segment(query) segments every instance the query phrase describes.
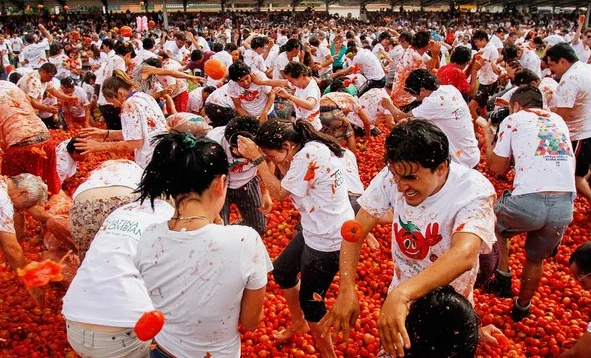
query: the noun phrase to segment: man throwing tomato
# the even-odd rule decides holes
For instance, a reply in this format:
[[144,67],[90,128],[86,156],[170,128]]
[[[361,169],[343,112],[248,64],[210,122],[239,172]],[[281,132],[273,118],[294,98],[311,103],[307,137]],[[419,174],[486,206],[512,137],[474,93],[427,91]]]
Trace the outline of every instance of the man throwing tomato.
[[[387,165],[374,179],[358,201],[362,208],[355,218],[363,227],[364,238],[385,213],[393,208],[393,231],[392,254],[396,269],[388,295],[381,310],[378,326],[381,341],[385,352],[402,356],[405,349],[410,349],[410,339],[405,326],[409,303],[439,287],[451,284],[458,293],[471,300],[473,287],[478,273],[478,258],[480,253],[489,253],[495,240],[493,207],[496,194],[491,183],[481,173],[450,161],[448,138],[438,127],[424,120],[414,120],[396,126],[386,140]],[[359,307],[354,279],[363,239],[357,242],[342,242],[340,260],[340,289],[335,305],[320,322],[325,334],[331,326],[337,331],[344,331],[345,340],[359,313]],[[480,333],[484,338],[494,341],[490,333],[496,330],[492,325]]]

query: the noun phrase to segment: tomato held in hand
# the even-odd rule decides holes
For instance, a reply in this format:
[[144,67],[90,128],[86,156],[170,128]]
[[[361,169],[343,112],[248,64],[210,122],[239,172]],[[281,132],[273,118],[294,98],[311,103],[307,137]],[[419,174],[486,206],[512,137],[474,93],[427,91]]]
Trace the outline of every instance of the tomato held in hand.
[[17,271],[18,276],[22,278],[27,288],[32,288],[45,285],[50,282],[57,282],[63,279],[62,272],[63,264],[48,259],[41,262],[34,261],[25,266],[23,269],[18,268]]
[[164,316],[162,312],[158,310],[155,310],[144,313],[137,322],[134,328],[134,330],[138,338],[143,341],[148,341],[152,339],[159,333],[163,326],[165,321]]
[[354,220],[348,220],[343,223],[341,230],[341,234],[344,240],[350,242],[355,242],[359,241],[362,237],[363,229],[362,225],[358,222]]

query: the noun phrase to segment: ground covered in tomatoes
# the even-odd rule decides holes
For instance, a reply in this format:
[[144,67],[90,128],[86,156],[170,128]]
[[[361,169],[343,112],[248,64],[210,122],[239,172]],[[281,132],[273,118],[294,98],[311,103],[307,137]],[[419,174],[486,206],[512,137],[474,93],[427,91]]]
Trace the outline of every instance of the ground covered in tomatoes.
[[[591,209],[584,199],[577,198],[574,219],[566,233],[557,255],[546,262],[542,283],[532,302],[531,316],[516,324],[510,318],[512,301],[475,291],[475,307],[483,325],[494,324],[508,337],[497,345],[480,345],[477,357],[556,357],[575,342],[585,331],[590,318],[591,295],[582,289],[568,271],[568,259],[573,250],[588,239],[591,231]],[[47,297],[45,308],[37,308],[26,292],[23,285],[0,254],[0,357],[77,357],[67,343],[64,319],[60,312],[65,289],[58,283],[52,283],[45,287]],[[347,357],[375,357],[380,346],[377,325],[378,314],[393,273],[393,267],[390,248],[391,232],[390,227],[378,226],[373,233],[381,245],[380,251],[372,251],[364,244],[357,273],[357,287],[362,311],[349,341],[336,343],[337,355]],[[278,286],[270,274],[263,320],[255,332],[242,332],[242,357],[318,357],[311,336],[307,334],[297,335],[287,342],[279,343],[273,340],[273,332],[287,326],[290,320],[288,308]],[[268,227],[263,239],[272,258],[276,258],[290,240],[299,216],[290,201],[275,202],[273,210],[268,216]],[[361,179],[365,185],[383,168],[384,134],[366,141],[359,141],[357,155]],[[44,250],[42,240],[43,230],[39,223],[27,216],[26,238],[22,243],[27,261],[40,260],[40,253]],[[64,183],[64,189],[70,195],[99,163],[116,156],[103,154],[92,156],[79,165],[77,174]],[[524,255],[523,245],[524,236],[513,239],[510,263],[513,273],[513,292],[517,294]],[[502,178],[496,177],[487,170],[486,161],[483,155],[478,169],[490,179],[499,194],[512,186],[512,174]],[[332,307],[338,291],[338,274],[326,297],[327,306]],[[52,136],[62,140],[73,136],[72,132],[52,131]],[[232,218],[237,219],[234,211]]]

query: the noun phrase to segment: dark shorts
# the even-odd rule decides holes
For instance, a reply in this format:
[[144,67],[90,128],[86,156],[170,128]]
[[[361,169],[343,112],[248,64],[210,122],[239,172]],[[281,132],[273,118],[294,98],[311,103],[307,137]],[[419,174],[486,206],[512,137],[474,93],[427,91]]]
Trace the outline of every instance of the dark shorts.
[[[301,272],[301,282],[299,294],[300,307],[304,313],[305,319],[310,322],[319,322],[327,312],[324,300],[326,294],[339,268],[339,255],[340,251],[330,252],[322,252],[311,248],[305,244],[303,234],[301,230],[290,242],[280,255],[277,257],[273,263],[274,268],[272,273],[277,284],[283,289],[289,289],[295,287],[299,281],[298,276]],[[316,297],[320,294],[321,300]]]
[[501,236],[508,238],[523,233],[527,233],[525,246],[526,258],[533,262],[540,262],[554,255],[563,235],[573,218],[573,202],[575,194],[571,193],[556,194],[534,193],[513,196],[507,190],[495,205],[494,211],[497,217],[496,230]]
[[581,139],[583,140],[572,141],[572,145],[574,152],[576,160],[576,164],[575,175],[580,177],[584,177],[588,174],[591,164],[591,138]]

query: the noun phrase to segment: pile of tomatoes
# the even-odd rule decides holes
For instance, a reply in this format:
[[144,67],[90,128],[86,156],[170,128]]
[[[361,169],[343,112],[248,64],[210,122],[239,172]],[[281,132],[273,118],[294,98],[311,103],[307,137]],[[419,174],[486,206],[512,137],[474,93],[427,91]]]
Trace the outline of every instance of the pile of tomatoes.
[[[516,324],[510,319],[511,299],[502,299],[476,290],[474,295],[475,307],[483,325],[494,324],[507,336],[497,345],[484,344],[479,347],[477,357],[555,357],[571,346],[585,331],[590,318],[591,295],[582,289],[570,274],[568,268],[568,258],[576,247],[587,240],[591,231],[591,211],[585,199],[577,199],[574,220],[567,231],[557,256],[546,261],[541,287],[534,298],[531,316]],[[60,313],[64,288],[57,283],[45,287],[47,294],[45,307],[41,309],[36,307],[9,266],[0,257],[0,357],[76,357],[67,343],[64,318]],[[380,244],[380,250],[372,250],[363,245],[356,279],[361,312],[348,342],[344,342],[338,337],[334,343],[339,357],[375,357],[380,349],[379,337],[376,323],[381,305],[385,298],[394,269],[391,256],[391,228],[386,226],[377,226],[373,232]],[[258,329],[252,332],[242,332],[242,356],[247,357],[319,357],[310,334],[300,334],[283,343],[274,341],[273,332],[289,326],[290,317],[286,302],[270,274],[263,320]],[[290,202],[286,200],[274,203],[273,211],[268,215],[268,227],[263,239],[272,259],[277,257],[292,237],[299,215]],[[358,144],[357,156],[361,178],[365,185],[383,168],[384,134]],[[22,243],[27,260],[39,260],[39,254],[43,249],[41,240],[43,228],[31,218],[27,218],[26,240]],[[89,172],[101,162],[114,157],[103,154],[93,156],[80,164],[78,173],[64,184],[69,195],[87,177]],[[512,255],[509,261],[513,271],[513,288],[515,295],[519,287],[519,277],[524,259],[523,236],[512,239]],[[490,179],[500,196],[505,189],[510,189],[513,176],[497,177],[488,172],[484,156],[478,169]],[[329,307],[333,305],[338,291],[338,274],[325,299]],[[61,139],[69,137],[71,133],[55,132],[51,134]],[[236,220],[236,212],[231,217]]]

